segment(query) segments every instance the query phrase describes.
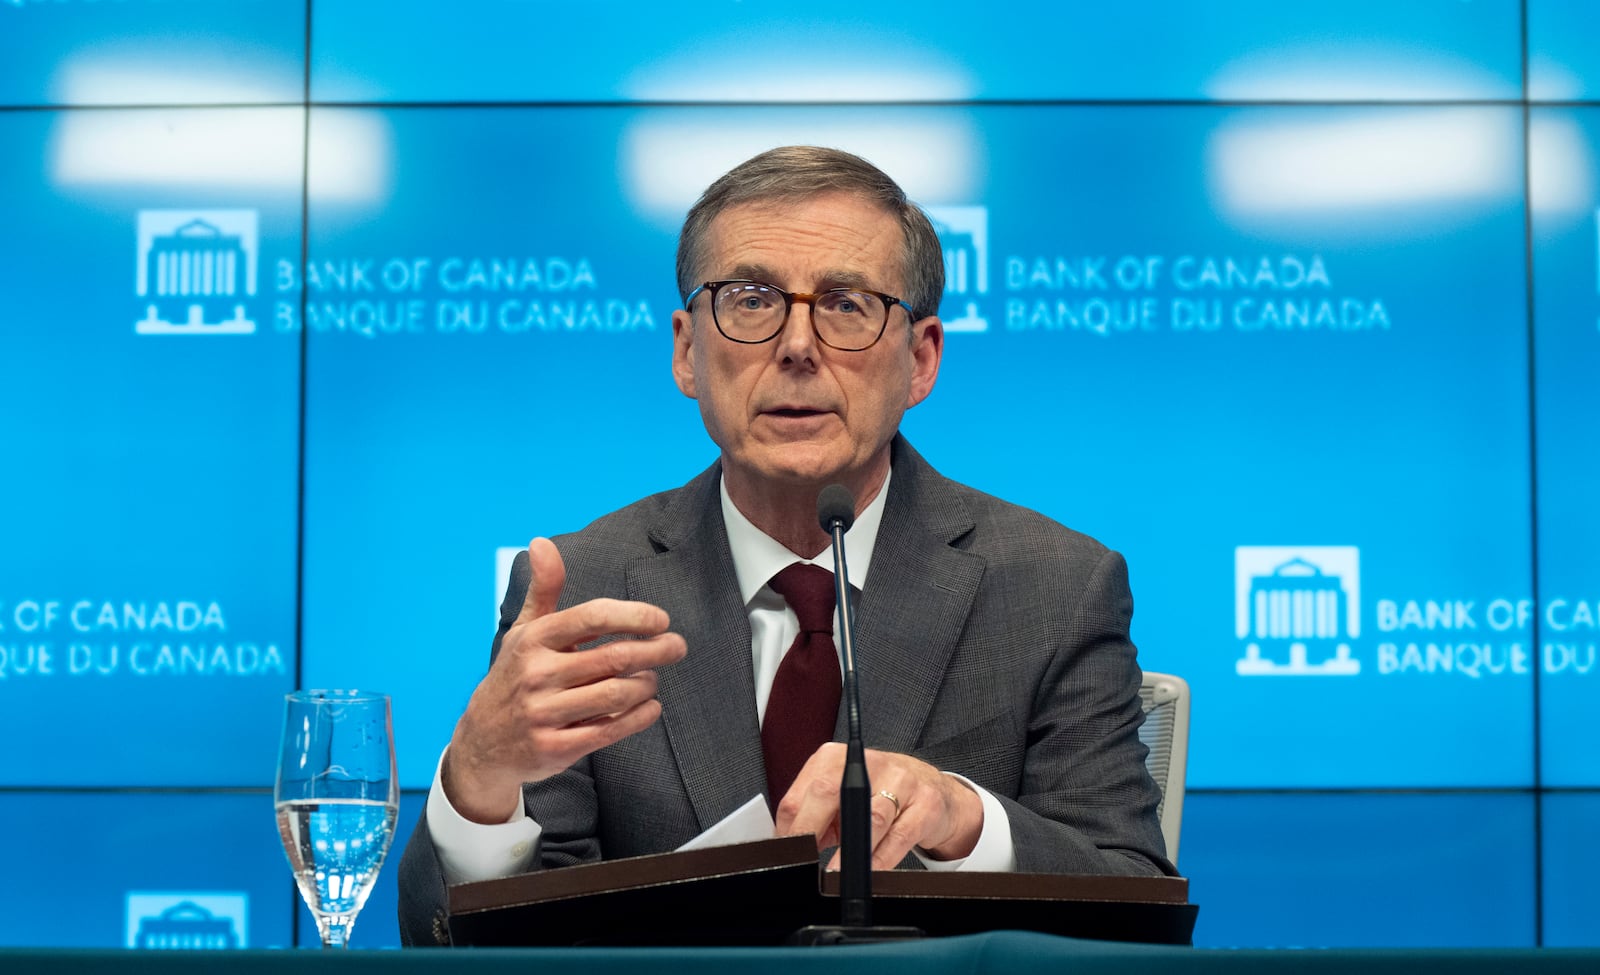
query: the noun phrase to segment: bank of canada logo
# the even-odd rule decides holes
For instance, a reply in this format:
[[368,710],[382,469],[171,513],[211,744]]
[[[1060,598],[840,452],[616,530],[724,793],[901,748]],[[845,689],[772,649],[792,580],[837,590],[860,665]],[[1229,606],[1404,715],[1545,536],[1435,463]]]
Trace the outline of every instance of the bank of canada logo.
[[126,895],[127,933],[126,947],[148,949],[229,949],[246,947],[248,895],[244,893],[206,891],[202,892],[131,892]]
[[526,550],[526,547],[508,546],[503,546],[496,549],[495,560],[495,624],[498,628],[500,617],[500,609],[508,588],[509,578],[513,562],[517,554]]
[[988,293],[988,273],[987,208],[980,206],[944,206],[925,208],[941,243],[945,266],[945,298],[954,308],[953,314],[942,322],[947,332],[983,332],[988,330],[988,322],[982,313],[978,297]]
[[1243,546],[1236,548],[1236,634],[1245,643],[1244,656],[1235,663],[1240,676],[1293,675],[1357,675],[1361,664],[1352,656],[1350,642],[1359,636],[1359,549],[1348,546]]
[[135,323],[139,335],[240,335],[255,333],[256,323],[246,315],[245,304],[257,292],[258,214],[253,210],[143,210],[138,213],[136,290],[144,316]]

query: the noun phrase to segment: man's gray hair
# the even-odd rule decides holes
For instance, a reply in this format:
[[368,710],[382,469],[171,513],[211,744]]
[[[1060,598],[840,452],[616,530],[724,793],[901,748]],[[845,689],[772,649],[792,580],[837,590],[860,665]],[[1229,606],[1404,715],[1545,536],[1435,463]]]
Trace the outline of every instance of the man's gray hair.
[[679,238],[675,270],[681,299],[700,285],[706,236],[713,220],[727,209],[750,203],[799,201],[834,192],[852,193],[880,206],[898,219],[903,232],[902,275],[907,294],[902,297],[914,308],[914,320],[937,314],[944,287],[944,262],[938,237],[928,217],[887,174],[860,157],[838,149],[809,146],[788,146],[765,151],[729,171],[707,188],[687,214]]

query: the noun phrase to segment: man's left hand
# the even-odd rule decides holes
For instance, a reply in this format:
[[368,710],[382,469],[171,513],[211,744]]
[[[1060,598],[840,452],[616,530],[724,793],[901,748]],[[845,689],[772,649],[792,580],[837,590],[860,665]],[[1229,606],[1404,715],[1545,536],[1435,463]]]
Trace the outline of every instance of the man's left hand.
[[[979,795],[961,781],[911,756],[867,749],[865,755],[872,792],[871,805],[872,870],[893,870],[915,846],[933,860],[953,860],[968,856],[976,845],[983,827],[983,807]],[[775,821],[777,835],[816,834],[819,850],[840,843],[839,800],[846,748],[842,743],[827,743],[811,756],[778,806]],[[838,869],[840,857],[836,854],[828,869]]]

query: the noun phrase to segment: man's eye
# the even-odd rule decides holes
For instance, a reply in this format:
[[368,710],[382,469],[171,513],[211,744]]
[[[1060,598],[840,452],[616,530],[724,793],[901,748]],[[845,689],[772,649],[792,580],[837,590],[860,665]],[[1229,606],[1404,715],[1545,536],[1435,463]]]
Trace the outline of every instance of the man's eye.
[[870,297],[857,293],[841,293],[828,296],[826,310],[831,313],[843,316],[858,316],[870,314],[872,310],[872,302]]
[[737,310],[750,312],[762,311],[773,307],[775,296],[765,291],[749,290],[740,292],[733,296],[730,305]]

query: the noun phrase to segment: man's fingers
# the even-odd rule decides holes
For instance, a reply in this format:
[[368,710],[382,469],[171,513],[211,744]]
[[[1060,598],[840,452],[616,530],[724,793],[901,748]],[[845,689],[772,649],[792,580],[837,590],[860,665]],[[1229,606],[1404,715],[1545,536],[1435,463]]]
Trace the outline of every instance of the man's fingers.
[[[916,782],[893,776],[884,776],[884,780],[892,783],[889,787],[880,789],[880,778],[873,775],[871,783],[873,791],[869,798],[869,819],[871,866],[873,870],[893,870],[918,842],[920,824],[926,818],[919,814],[919,809],[910,808],[909,804],[918,787]],[[838,843],[838,820],[834,819],[827,836],[819,835],[819,850]],[[838,870],[842,861],[842,851],[837,851],[825,869]],[[900,808],[883,793],[889,792],[900,804]]]
[[[775,830],[778,835],[815,834],[820,840],[836,832],[840,782],[845,752],[843,744],[825,743],[807,761],[786,794],[780,800],[776,808]],[[819,849],[828,844],[820,843]]]
[[[896,814],[893,803],[876,791],[869,799],[871,866],[873,870],[894,870],[917,843],[920,829],[917,823],[923,818],[914,810],[905,815]],[[826,869],[833,870],[840,869],[842,850],[836,853]],[[826,848],[830,843],[820,842],[818,848]],[[833,843],[839,842],[835,835]]]
[[779,835],[815,835],[818,839],[818,849],[824,849],[826,836],[837,832],[839,792],[836,782],[831,785],[823,778],[806,778],[802,775],[780,803],[779,814],[775,819],[775,832]]
[[[976,793],[956,785],[934,767],[913,757],[867,749],[866,756],[870,781],[869,822],[873,869],[894,869],[917,846],[930,850],[943,843],[949,850],[942,860],[968,856],[982,828],[981,803]],[[819,850],[837,843],[839,834],[839,785],[845,746],[829,743],[815,753],[778,806],[775,821],[779,835],[816,834]],[[952,789],[980,804],[976,816],[962,814],[948,794]],[[836,854],[827,869],[837,869],[841,859]]]
[[671,623],[666,611],[648,603],[601,598],[593,600],[538,618],[537,643],[553,649],[565,649],[608,635],[626,635],[652,637],[665,632]]
[[[872,868],[876,870],[894,870],[899,864],[923,838],[923,830],[929,826],[926,801],[906,804],[906,808],[897,813],[890,802],[881,796],[876,796],[872,804],[873,842]],[[911,783],[911,788],[916,789],[916,783]]]
[[[875,853],[881,848],[891,828],[899,817],[900,809],[895,802],[907,802],[909,798],[901,798],[906,791],[902,785],[898,791],[891,789],[875,790],[869,801],[871,846]],[[896,796],[892,802],[884,793]],[[872,786],[876,787],[878,783],[874,781]]]
[[562,649],[607,635],[616,634],[651,636],[664,632],[670,621],[664,610],[646,603],[611,599],[595,599],[558,613],[557,608],[565,583],[564,562],[555,545],[548,538],[538,537],[532,540],[527,548],[531,577],[518,620],[518,624],[547,620],[539,642],[554,649]]
[[538,537],[531,541],[527,550],[532,574],[518,622],[538,619],[555,612],[565,581],[564,564],[558,551],[549,539]]
[[560,692],[570,688],[578,688],[616,677],[624,677],[652,670],[678,662],[687,654],[686,643],[680,634],[664,633],[647,639],[631,640],[614,640],[586,650],[558,651],[545,650],[536,668],[526,671],[525,678],[528,691]]
[[655,697],[658,684],[655,672],[648,670],[631,675],[614,677],[565,690],[550,697],[544,705],[541,719],[556,727],[565,727],[623,713]]
[[557,746],[550,751],[559,751],[571,756],[564,767],[569,766],[582,757],[647,728],[661,716],[661,704],[652,697],[621,713],[596,717],[582,723],[550,732],[548,736],[550,742]]

